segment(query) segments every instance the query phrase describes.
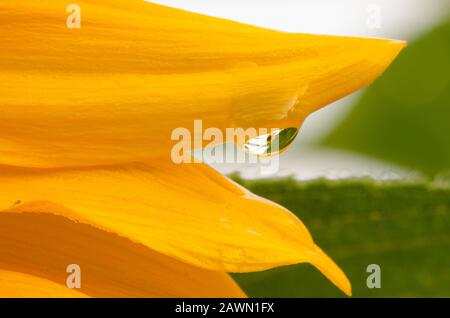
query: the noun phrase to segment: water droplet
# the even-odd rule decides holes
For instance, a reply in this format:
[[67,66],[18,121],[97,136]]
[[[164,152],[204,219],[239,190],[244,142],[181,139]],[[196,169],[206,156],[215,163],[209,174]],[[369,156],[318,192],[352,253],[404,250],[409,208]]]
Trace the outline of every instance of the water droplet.
[[278,154],[285,150],[293,141],[297,135],[299,130],[297,128],[291,127],[292,128],[276,129],[271,129],[270,133],[261,135],[251,139],[243,145],[243,149],[250,154],[262,156],[269,156]]

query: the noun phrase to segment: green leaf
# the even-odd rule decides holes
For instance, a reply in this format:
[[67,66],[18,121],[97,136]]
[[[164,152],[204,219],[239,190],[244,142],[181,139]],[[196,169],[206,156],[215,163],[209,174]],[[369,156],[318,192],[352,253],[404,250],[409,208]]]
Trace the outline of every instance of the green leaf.
[[[238,181],[255,193],[279,203],[294,212],[308,227],[315,240],[341,267],[348,276],[352,284],[354,297],[395,297],[430,296],[441,297],[450,295],[450,188],[439,187],[426,183],[377,183],[367,180],[328,181],[320,180],[303,183],[290,179],[254,181],[239,180]],[[345,297],[340,291],[311,266],[306,264],[298,264],[257,273],[237,274],[233,275],[244,290],[253,297]],[[365,283],[369,275],[366,271],[369,264],[378,264],[381,268],[381,289],[369,289]]]
[[429,33],[403,50],[397,59],[380,79],[371,86],[349,115],[324,141],[324,145],[354,151],[399,164],[422,172],[426,175],[432,176],[442,171],[450,171],[450,20],[447,23]]

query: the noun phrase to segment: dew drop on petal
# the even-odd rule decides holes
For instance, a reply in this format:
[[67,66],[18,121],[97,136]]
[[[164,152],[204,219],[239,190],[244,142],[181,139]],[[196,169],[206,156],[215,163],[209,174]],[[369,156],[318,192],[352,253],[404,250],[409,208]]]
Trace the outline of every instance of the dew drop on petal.
[[294,140],[298,133],[299,129],[294,127],[278,129],[271,129],[271,133],[260,135],[247,141],[243,146],[243,149],[248,153],[253,155],[264,156],[270,156],[278,154],[285,150]]

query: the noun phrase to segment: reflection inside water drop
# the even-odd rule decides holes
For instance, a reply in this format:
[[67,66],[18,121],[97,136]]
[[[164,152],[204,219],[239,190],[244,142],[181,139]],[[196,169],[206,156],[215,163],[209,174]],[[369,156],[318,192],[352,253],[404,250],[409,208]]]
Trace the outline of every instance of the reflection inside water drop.
[[294,140],[298,133],[298,129],[293,127],[289,128],[277,129],[271,129],[271,133],[260,135],[247,141],[243,146],[243,149],[250,154],[264,156],[268,156],[277,154],[281,152],[287,148]]

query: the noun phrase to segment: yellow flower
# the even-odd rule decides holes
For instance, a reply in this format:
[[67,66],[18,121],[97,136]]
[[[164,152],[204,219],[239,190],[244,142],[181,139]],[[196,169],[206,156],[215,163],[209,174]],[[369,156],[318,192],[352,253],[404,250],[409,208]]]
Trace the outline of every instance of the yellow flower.
[[[177,127],[191,128],[195,119],[202,119],[204,128],[215,127],[223,131],[228,127],[282,128],[299,127],[307,115],[327,104],[367,85],[382,73],[405,45],[401,41],[283,33],[204,16],[134,0],[79,0],[81,26],[72,30],[66,24],[66,0],[1,0],[0,11],[2,48],[0,54],[0,217],[0,284],[9,284],[0,296],[34,296],[243,297],[243,293],[226,272],[256,271],[301,262],[311,263],[347,294],[351,294],[350,284],[344,273],[313,241],[305,225],[286,209],[252,194],[203,164],[177,165],[170,161],[171,133]],[[79,264],[83,274],[81,290],[66,289],[66,266],[71,263]]]

